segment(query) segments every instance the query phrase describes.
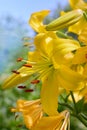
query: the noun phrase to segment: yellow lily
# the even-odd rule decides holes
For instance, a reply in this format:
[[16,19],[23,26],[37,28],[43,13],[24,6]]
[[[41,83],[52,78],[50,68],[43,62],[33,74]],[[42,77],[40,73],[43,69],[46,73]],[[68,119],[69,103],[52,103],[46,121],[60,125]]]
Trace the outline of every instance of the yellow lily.
[[[9,78],[7,79],[3,85],[4,88],[12,87],[21,83],[29,79],[33,74],[37,76],[34,78],[37,78],[42,81],[41,97],[41,101],[44,112],[48,114],[49,115],[56,115],[58,114],[57,110],[58,106],[58,102],[59,88],[63,88],[69,90],[76,91],[74,90],[79,90],[83,88],[83,83],[84,77],[80,74],[79,73],[74,71],[70,68],[72,64],[72,59],[74,55],[72,52],[80,47],[78,42],[74,40],[58,38],[56,34],[53,32],[44,32],[44,27],[42,23],[42,19],[47,15],[49,11],[41,11],[43,12],[38,12],[32,15],[30,19],[30,23],[33,28],[34,29],[38,32],[40,32],[39,34],[35,36],[34,41],[35,46],[35,50],[31,52],[29,52],[29,57],[27,63],[27,64],[31,64],[32,67],[22,67],[22,68],[18,70],[19,74],[14,74]],[[35,24],[35,18],[37,22]],[[42,13],[42,17],[41,15]]]
[[[84,87],[83,86],[82,82],[83,80],[84,79],[82,75],[70,69],[70,67],[72,63],[73,53],[71,52],[79,48],[79,44],[77,41],[73,40],[57,38],[56,34],[55,34],[52,32],[48,32],[45,34],[46,33],[41,33],[36,36],[34,40],[35,45],[36,47],[35,51],[31,52],[29,52],[29,58],[27,62],[27,63],[32,65],[32,68],[27,68],[27,70],[22,68],[22,70],[20,73],[20,74],[22,77],[23,78],[31,76],[33,74],[35,74],[36,75],[38,79],[42,81],[41,97],[41,101],[44,112],[48,114],[49,115],[56,115],[58,114],[57,110],[58,104],[58,100],[57,100],[59,93],[59,87],[70,90],[78,90]],[[17,84],[16,85],[20,83],[21,78],[20,76],[20,80],[18,74],[17,76],[16,74],[15,79],[12,75],[9,79],[11,80],[7,80],[4,84],[4,87],[7,88],[10,86],[12,86],[12,88],[14,84]],[[16,82],[17,79],[17,83],[14,82]],[[68,55],[69,53],[69,57]]]
[[83,12],[84,13],[82,10],[78,9],[77,9],[73,11],[71,11],[65,14],[57,19],[53,21],[47,25],[44,25],[43,22],[44,18],[48,15],[50,11],[48,10],[44,10],[37,12],[33,13],[30,18],[29,21],[30,26],[37,32],[40,33],[46,33],[48,31],[55,31],[59,29],[62,29],[69,26],[74,24],[78,22],[79,20],[84,18]]
[[53,130],[54,128],[58,130],[61,130],[59,129],[64,130],[62,129],[66,130],[68,128],[69,130],[69,112],[67,111],[66,110],[60,113],[59,113],[55,116],[50,116],[46,117],[48,116],[45,117],[43,114],[42,106],[41,103],[40,99],[30,101],[22,100],[21,99],[17,101],[17,105],[16,108],[12,108],[11,111],[14,112],[21,112],[23,116],[24,122],[27,128],[33,130],[42,130],[40,129],[45,128],[47,130],[51,130],[51,129]]
[[35,126],[38,121],[42,118],[43,114],[42,108],[41,105],[40,99],[36,100],[29,101],[23,100],[21,100],[21,99],[17,101],[17,107],[16,108],[12,108],[11,111],[14,112],[21,112],[23,115],[24,120],[26,127],[30,129]]
[[70,125],[69,112],[68,111],[64,111],[58,114],[60,115],[57,116],[43,117],[41,119],[35,126],[34,128],[33,126],[31,130],[40,130],[44,128],[46,130],[70,130]]

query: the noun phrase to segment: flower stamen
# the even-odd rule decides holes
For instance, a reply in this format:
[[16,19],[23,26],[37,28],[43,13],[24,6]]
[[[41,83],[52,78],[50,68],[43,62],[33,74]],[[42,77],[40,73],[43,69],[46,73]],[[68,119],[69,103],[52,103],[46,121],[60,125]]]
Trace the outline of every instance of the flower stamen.
[[20,74],[21,73],[16,70],[12,70],[12,72],[16,74]]

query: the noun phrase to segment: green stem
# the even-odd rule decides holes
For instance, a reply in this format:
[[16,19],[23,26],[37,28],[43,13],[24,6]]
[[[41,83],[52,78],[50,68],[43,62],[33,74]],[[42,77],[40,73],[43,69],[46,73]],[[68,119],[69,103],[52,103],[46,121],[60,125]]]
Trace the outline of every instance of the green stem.
[[75,100],[74,96],[72,91],[70,91],[71,96],[74,104],[74,108],[75,112],[73,115],[75,117],[80,121],[87,127],[87,122],[83,117],[81,113],[78,113],[78,112]]
[[80,113],[81,116],[86,120],[87,120],[87,116],[83,113]]
[[62,96],[64,95],[60,95],[64,102],[65,102],[65,98]]
[[74,109],[76,114],[78,113],[76,104],[74,96],[72,91],[70,91],[70,92],[72,99],[74,105]]
[[69,39],[73,38],[69,36],[61,31],[57,31],[56,34],[61,37],[68,39],[69,37]]
[[87,128],[87,121],[83,119],[83,118],[80,114],[76,116]]
[[70,105],[66,103],[62,103],[58,102],[59,105],[65,106],[71,110],[73,111],[72,105],[71,107]]
[[71,116],[76,117],[83,125],[87,127],[87,120],[86,122],[80,114],[76,115],[77,114],[71,114]]

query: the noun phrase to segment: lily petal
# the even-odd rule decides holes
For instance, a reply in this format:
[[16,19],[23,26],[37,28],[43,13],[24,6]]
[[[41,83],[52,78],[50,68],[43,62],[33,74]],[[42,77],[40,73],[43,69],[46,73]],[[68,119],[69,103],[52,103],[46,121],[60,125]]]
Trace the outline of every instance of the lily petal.
[[41,33],[36,36],[34,40],[35,45],[37,50],[42,54],[43,52],[43,55],[50,57],[51,57],[53,49],[54,43],[55,45],[54,40],[58,38],[56,34],[53,32],[48,32],[46,33]]
[[75,9],[79,9],[86,10],[87,8],[87,3],[82,0],[69,0],[69,2],[72,8]]
[[85,77],[77,72],[74,71],[70,69],[70,68],[63,65],[62,64],[58,72],[58,79],[60,86],[61,86],[67,90],[75,91],[80,90],[84,87],[84,83],[83,82],[85,79]]
[[[25,67],[23,67],[18,70],[19,74],[13,74],[9,77],[7,78],[3,84],[3,88],[10,88],[22,83],[23,83],[28,80],[31,75],[31,68],[30,70],[30,74],[29,72],[29,68]],[[28,73],[27,74],[27,72],[28,72]]]
[[30,18],[29,21],[29,23],[31,26],[35,31],[40,33],[41,32],[46,32],[46,31],[43,24],[43,19],[48,15],[50,11],[48,10],[41,10],[43,11],[33,13]]
[[13,112],[21,112],[23,115],[24,120],[26,127],[30,129],[35,125],[36,125],[36,124],[43,115],[43,113],[42,108],[40,103],[40,99],[34,101],[33,99],[32,101],[20,100],[17,101],[17,107],[10,110]]
[[79,64],[86,63],[87,61],[87,46],[83,47],[82,47],[77,50],[72,61],[73,64]]
[[36,127],[32,127],[32,129],[30,130],[43,130],[41,129],[48,130],[67,130],[68,127],[69,129],[69,112],[65,111],[64,111],[60,113],[56,116],[42,117],[40,121],[34,126]]
[[[71,32],[72,32],[79,35],[86,26],[87,21],[86,21],[85,17],[82,17],[78,22],[68,28],[68,31]],[[83,25],[83,26],[82,27],[82,25]]]
[[57,110],[58,106],[58,84],[56,76],[56,72],[54,70],[52,71],[51,69],[51,71],[45,79],[44,79],[41,91],[41,101],[44,112],[48,114],[49,115],[57,115],[58,114]]
[[54,67],[56,63],[57,64],[68,64],[68,66],[71,62],[72,57],[73,59],[73,53],[71,53],[72,51],[77,50],[80,46],[78,42],[74,40],[67,39],[63,39],[57,38],[59,39],[54,40],[54,47],[52,59],[54,63]]
[[84,27],[79,35],[78,39],[86,45],[87,45],[87,24],[85,24],[85,27]]

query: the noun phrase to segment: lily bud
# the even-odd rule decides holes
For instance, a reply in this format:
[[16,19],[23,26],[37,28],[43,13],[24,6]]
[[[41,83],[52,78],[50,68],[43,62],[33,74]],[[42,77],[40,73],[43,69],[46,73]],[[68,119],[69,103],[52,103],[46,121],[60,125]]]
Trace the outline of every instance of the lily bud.
[[61,16],[53,21],[47,25],[45,26],[47,27],[45,27],[47,31],[54,31],[65,28],[74,24],[80,20],[83,16],[83,11],[79,9],[78,9],[71,11],[67,13],[62,16]]

